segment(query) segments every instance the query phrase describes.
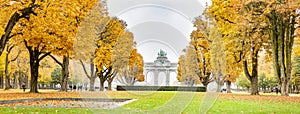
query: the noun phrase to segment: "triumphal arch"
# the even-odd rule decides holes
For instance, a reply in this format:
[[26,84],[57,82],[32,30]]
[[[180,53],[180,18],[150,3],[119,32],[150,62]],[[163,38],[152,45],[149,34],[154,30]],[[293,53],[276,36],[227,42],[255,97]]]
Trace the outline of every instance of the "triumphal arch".
[[170,85],[170,74],[171,72],[175,72],[177,75],[177,63],[172,63],[168,60],[166,51],[161,50],[158,53],[157,59],[153,62],[146,62],[144,65],[144,70],[146,78],[149,72],[153,72],[154,76],[154,85],[158,85],[158,80],[160,79],[159,74],[159,73],[163,72],[164,73],[166,77],[165,78],[165,83],[167,86]]

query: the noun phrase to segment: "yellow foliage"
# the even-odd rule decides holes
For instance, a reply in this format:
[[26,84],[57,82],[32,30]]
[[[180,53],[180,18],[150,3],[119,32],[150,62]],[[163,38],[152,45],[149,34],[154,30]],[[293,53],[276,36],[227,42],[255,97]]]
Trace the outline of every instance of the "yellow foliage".
[[[5,55],[7,54],[2,54],[0,57],[0,73],[3,73],[1,74],[0,75],[4,75],[5,65]],[[5,53],[5,52],[4,51],[4,53]]]
[[99,70],[105,69],[109,67],[110,65],[111,67],[111,58],[112,46],[109,44],[102,44],[102,46],[96,49],[95,57],[94,62],[96,66],[98,69]]
[[113,66],[115,70],[120,70],[129,65],[129,60],[131,56],[132,51],[135,45],[133,33],[129,32],[130,31],[125,31],[118,39],[115,46],[114,45],[112,55],[112,60]]
[[192,46],[190,46],[185,49],[185,55],[181,55],[178,62],[178,66],[177,71],[178,71],[177,75],[177,79],[181,82],[186,82],[184,81],[192,79],[196,82],[194,83],[201,83],[200,77],[202,76],[201,72],[200,67],[199,67],[201,63],[200,64],[197,60],[197,56],[195,52],[195,51]]
[[131,75],[138,81],[144,81],[144,76],[143,72],[144,68],[144,63],[142,55],[137,52],[137,49],[133,49],[130,56],[129,64]]
[[254,0],[248,0],[244,1],[236,0],[225,1],[219,0],[212,0],[212,4],[208,10],[211,16],[215,18],[217,27],[220,32],[221,33],[226,52],[226,74],[228,79],[235,82],[235,78],[239,76],[242,71],[242,65],[241,61],[246,61],[251,62],[251,57],[253,57],[253,52],[257,52],[263,48],[270,49],[269,45],[265,45],[270,43],[270,40],[267,28],[268,24],[267,19],[263,12],[267,12],[266,7],[268,3],[267,1]]
[[93,0],[83,1],[77,1],[69,0],[59,1],[46,0],[42,1],[36,1],[39,6],[35,11],[38,16],[32,15],[29,20],[22,19],[18,22],[18,26],[14,29],[13,33],[22,32],[22,36],[18,36],[17,38],[14,38],[14,40],[25,41],[27,42],[29,46],[33,48],[37,47],[42,52],[51,52],[60,55],[69,55],[73,46],[73,40],[76,34],[79,25],[81,21],[88,11],[97,1]]
[[97,46],[98,48],[96,50],[94,62],[99,73],[100,72],[112,66],[112,57],[113,47],[115,46],[118,39],[124,32],[124,30],[126,26],[125,22],[114,17],[115,18],[111,18],[107,24],[105,25],[104,29],[101,33],[97,42]]
[[98,40],[98,36],[103,30],[106,25],[110,19],[110,17],[106,16],[105,11],[103,13],[103,6],[100,2],[90,10],[87,15],[83,20],[80,25],[77,32],[75,42],[74,40],[73,57],[76,59],[80,59],[86,62],[90,62],[90,58],[94,58],[95,50],[97,47],[97,41],[96,43],[94,42]]

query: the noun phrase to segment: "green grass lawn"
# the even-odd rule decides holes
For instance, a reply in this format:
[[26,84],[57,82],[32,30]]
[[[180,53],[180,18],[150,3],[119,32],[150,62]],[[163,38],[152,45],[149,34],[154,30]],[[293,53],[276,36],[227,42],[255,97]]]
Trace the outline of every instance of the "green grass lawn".
[[111,94],[107,97],[116,98],[133,98],[137,100],[118,108],[112,109],[95,109],[73,108],[23,108],[17,107],[0,107],[0,114],[9,113],[36,113],[34,112],[43,113],[59,113],[63,114],[70,113],[112,113],[116,114],[139,113],[171,113],[169,114],[177,113],[181,113],[196,114],[200,113],[200,108],[202,107],[202,103],[206,104],[213,103],[212,107],[208,111],[207,113],[215,114],[215,113],[238,114],[242,113],[251,114],[255,113],[262,114],[268,114],[272,113],[281,114],[300,114],[300,97],[283,97],[271,95],[252,96],[248,95],[240,94],[213,94],[218,95],[217,100],[212,99],[211,95],[205,96],[206,93],[179,92],[118,92],[114,91],[109,93]]

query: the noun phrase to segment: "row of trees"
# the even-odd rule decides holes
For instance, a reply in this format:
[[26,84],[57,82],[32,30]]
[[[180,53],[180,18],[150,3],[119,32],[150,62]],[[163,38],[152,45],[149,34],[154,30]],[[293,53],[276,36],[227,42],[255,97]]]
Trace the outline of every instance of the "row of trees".
[[[132,77],[126,80],[132,84],[136,81],[142,81],[144,76],[142,74],[143,70],[143,60],[141,55],[137,52],[133,38],[133,34],[125,29],[127,24],[124,21],[114,18],[109,17],[105,8],[105,4],[96,0],[87,0],[83,1],[79,0],[75,1],[71,0],[62,1],[42,0],[36,0],[14,1],[6,0],[1,2],[0,11],[1,15],[0,22],[0,30],[1,40],[0,53],[2,54],[6,48],[6,54],[10,53],[13,47],[17,47],[22,50],[27,54],[29,59],[30,79],[30,92],[37,93],[38,91],[37,83],[39,78],[43,77],[40,70],[42,60],[51,57],[61,68],[62,77],[61,78],[61,91],[67,91],[67,86],[69,74],[69,69],[70,59],[80,61],[88,78],[90,79],[90,85],[94,86],[94,82],[97,76],[100,78],[100,86],[103,91],[103,82],[108,81],[110,90],[111,81],[117,76],[121,76]],[[86,64],[90,64],[90,74],[85,67]],[[11,61],[15,59],[6,57],[9,58],[5,61]],[[94,87],[90,86],[92,92]],[[7,85],[5,86],[8,88],[11,86]],[[24,47],[28,52],[24,51]],[[7,80],[6,84],[10,84]],[[6,79],[9,80],[9,75]],[[10,74],[5,72],[6,75]]]
[[[112,82],[116,77],[119,82],[128,85],[133,85],[137,81],[144,81],[143,68],[143,59],[141,55],[137,51],[133,33],[132,33],[126,29],[127,24],[123,21],[115,17],[111,17],[107,16],[107,11],[102,8],[96,8],[92,9],[81,25],[78,33],[76,42],[74,46],[74,53],[75,57],[79,60],[86,75],[90,80],[90,91],[93,91],[95,79],[98,77],[100,80],[100,90],[104,90],[104,82],[107,81],[108,83],[108,89],[111,90],[111,86]],[[89,64],[90,72],[88,72],[86,65]],[[92,42],[88,44],[87,42]]]
[[[197,71],[193,71],[201,82],[206,85],[207,82],[202,78],[210,76],[209,74],[202,73],[209,67],[210,69],[211,79],[221,84],[225,81],[229,85],[243,72],[251,84],[251,95],[259,95],[258,84],[258,79],[259,53],[267,53],[267,60],[272,60],[274,67],[274,74],[277,80],[281,90],[281,95],[288,95],[289,84],[292,74],[292,52],[294,45],[295,38],[300,34],[298,30],[300,21],[299,18],[299,1],[295,0],[275,0],[271,1],[253,0],[234,0],[228,1],[216,0],[212,0],[212,4],[204,13],[205,17],[201,18],[196,18],[194,24],[197,29],[191,35],[191,42],[188,48],[194,47],[193,52],[198,64]],[[182,66],[182,58],[178,64]],[[188,50],[184,56],[189,56]],[[179,76],[181,79],[188,76],[180,77],[180,73]],[[195,41],[200,43],[195,45]],[[205,62],[210,65],[205,66]],[[198,40],[194,40],[196,36]],[[206,55],[209,58],[205,58]]]

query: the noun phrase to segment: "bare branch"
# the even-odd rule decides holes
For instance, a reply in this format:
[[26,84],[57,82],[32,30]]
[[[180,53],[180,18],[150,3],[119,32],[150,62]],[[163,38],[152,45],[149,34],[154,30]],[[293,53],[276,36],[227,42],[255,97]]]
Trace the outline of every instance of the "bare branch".
[[39,58],[38,61],[40,61],[47,56],[51,54],[51,52],[48,52],[46,53]]
[[[89,75],[88,74],[84,64],[82,60],[81,59],[79,60],[86,75],[89,79],[92,77]],[[92,74],[91,73],[91,75],[92,75]]]
[[53,55],[49,54],[50,57],[58,64],[62,67],[64,65],[56,59]]
[[14,34],[8,37],[11,38],[17,35],[23,35],[23,33],[18,33]]
[[17,56],[13,59],[7,62],[9,63],[15,61],[16,61],[20,54],[21,54],[22,50],[19,50]]

